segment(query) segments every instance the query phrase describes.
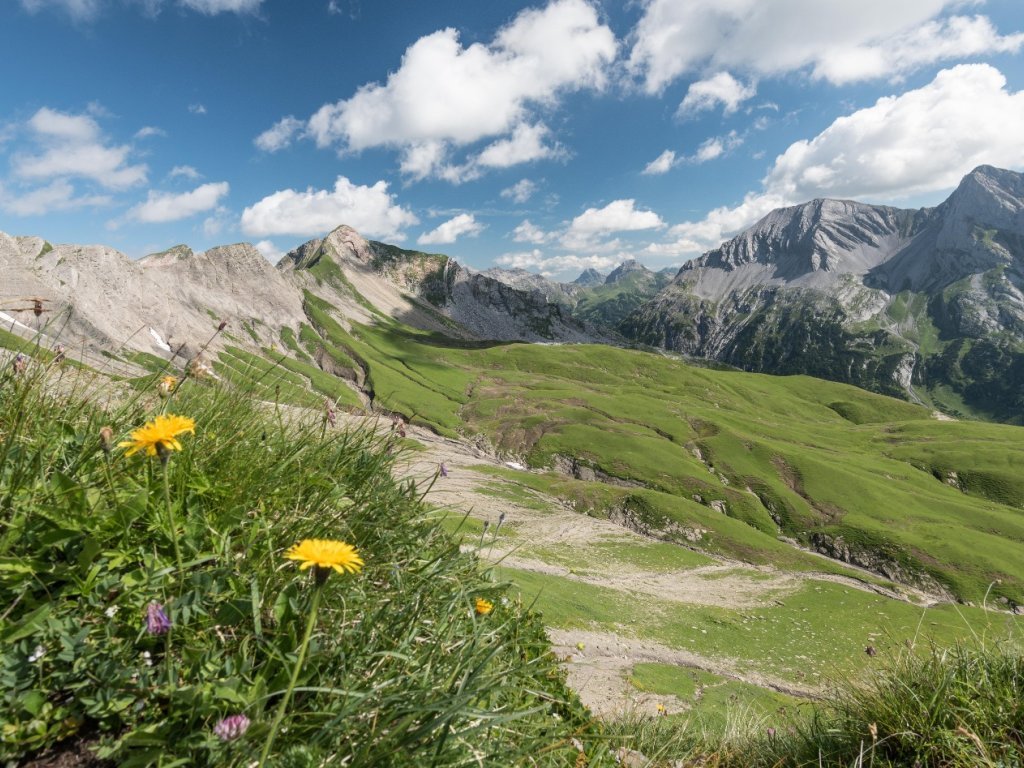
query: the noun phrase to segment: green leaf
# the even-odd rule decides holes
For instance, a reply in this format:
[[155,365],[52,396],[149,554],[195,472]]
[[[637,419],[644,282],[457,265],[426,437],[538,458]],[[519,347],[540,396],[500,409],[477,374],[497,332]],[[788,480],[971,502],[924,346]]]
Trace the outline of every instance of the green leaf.
[[52,610],[50,604],[44,604],[27,615],[21,621],[14,624],[3,631],[0,635],[5,643],[12,643],[29,636],[37,632],[49,616]]

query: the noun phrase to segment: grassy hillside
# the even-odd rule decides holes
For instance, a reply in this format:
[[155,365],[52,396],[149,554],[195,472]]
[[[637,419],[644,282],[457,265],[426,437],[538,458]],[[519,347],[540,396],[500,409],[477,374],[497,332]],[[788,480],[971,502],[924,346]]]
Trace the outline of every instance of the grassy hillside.
[[497,449],[539,467],[558,465],[564,472],[540,483],[594,515],[617,515],[634,527],[753,563],[770,563],[789,568],[822,569],[821,560],[779,540],[783,535],[892,579],[976,602],[991,588],[991,599],[1024,604],[1024,446],[1019,428],[992,424],[935,421],[924,408],[838,384],[802,377],[775,377],[701,368],[659,355],[602,346],[466,345],[423,334],[389,321],[345,329],[327,306],[310,294],[307,309],[313,325],[307,342],[364,369],[376,405],[401,413],[446,435],[483,433]]
[[[369,433],[331,429],[324,412],[259,404],[265,388],[247,386],[239,374],[217,382],[178,377],[173,394],[157,398],[160,373],[135,390],[79,376],[36,356],[25,370],[16,370],[6,354],[0,363],[0,761],[16,765],[41,754],[45,764],[86,765],[94,752],[107,765],[381,765],[514,765],[529,757],[531,764],[563,766],[583,756],[594,766],[611,761],[586,712],[564,685],[538,619],[428,519],[417,485],[392,479],[393,445]],[[326,567],[303,570],[287,556],[294,544],[320,538],[352,545],[359,560],[333,559],[352,567],[338,573]],[[167,427],[160,416],[188,417]],[[132,443],[155,448],[131,455]]]

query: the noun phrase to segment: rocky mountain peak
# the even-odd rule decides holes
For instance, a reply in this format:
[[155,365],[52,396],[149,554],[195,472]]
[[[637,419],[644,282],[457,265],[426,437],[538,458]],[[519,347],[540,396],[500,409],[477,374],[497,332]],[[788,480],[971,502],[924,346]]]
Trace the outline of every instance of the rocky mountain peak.
[[589,287],[602,284],[606,281],[606,276],[602,274],[593,268],[586,268],[572,283],[582,287]]
[[948,225],[955,227],[963,223],[956,220],[964,220],[987,229],[998,229],[1024,233],[1024,174],[982,165],[963,178],[957,188],[939,210]]
[[374,252],[369,242],[365,239],[354,229],[347,225],[341,225],[333,230],[323,241],[324,245],[334,250],[338,254],[366,264],[372,263],[374,259]]
[[624,261],[610,273],[605,279],[605,284],[612,284],[621,280],[634,273],[648,273],[651,271],[634,259],[629,259]]

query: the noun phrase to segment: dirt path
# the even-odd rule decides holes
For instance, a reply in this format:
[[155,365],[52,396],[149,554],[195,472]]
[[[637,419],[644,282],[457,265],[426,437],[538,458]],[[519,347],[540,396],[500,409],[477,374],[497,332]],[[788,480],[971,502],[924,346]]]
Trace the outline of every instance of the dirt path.
[[[649,570],[636,565],[597,572],[573,565],[572,556],[588,546],[617,542],[645,547],[651,540],[610,521],[576,513],[557,500],[510,480],[472,470],[482,464],[500,468],[509,466],[471,443],[442,437],[421,428],[406,426],[407,435],[422,444],[425,449],[406,453],[399,461],[395,473],[432,486],[426,497],[433,505],[491,523],[491,532],[501,518],[512,535],[490,539],[482,548],[469,544],[482,558],[511,568],[552,575],[621,592],[642,601],[652,597],[664,602],[742,610],[762,607],[795,591],[810,579],[835,581],[856,589],[904,597],[851,578],[821,573],[789,573],[704,554],[712,563],[692,568]],[[628,680],[636,663],[655,662],[700,670],[799,697],[813,697],[821,692],[753,671],[739,660],[709,657],[620,633],[548,628],[557,653],[564,659],[570,685],[596,714],[605,717],[633,709],[653,714],[661,704],[669,713],[685,711],[691,704],[672,697],[638,691]],[[529,495],[530,506],[492,494],[494,490],[505,488],[509,495]],[[377,419],[378,429],[389,428],[390,422]],[[537,547],[560,557],[544,557]],[[443,462],[448,477],[438,476]]]

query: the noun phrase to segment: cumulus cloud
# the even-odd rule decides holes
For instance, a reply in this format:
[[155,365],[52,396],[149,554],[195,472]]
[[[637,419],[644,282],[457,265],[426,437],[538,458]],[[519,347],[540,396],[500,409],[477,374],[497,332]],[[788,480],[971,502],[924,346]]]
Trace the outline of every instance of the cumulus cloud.
[[191,180],[197,180],[203,176],[194,167],[187,165],[180,165],[172,168],[168,175],[171,178],[175,178],[182,177]]
[[[65,13],[75,22],[90,21],[97,17],[103,8],[112,5],[108,0],[21,0],[22,7],[32,14],[46,8],[50,8]],[[240,14],[257,12],[264,0],[177,0],[177,5],[208,15],[214,15],[224,12],[231,12]],[[139,4],[146,14],[152,16],[158,15],[165,0],[140,0]]]
[[509,199],[518,204],[522,204],[528,201],[533,195],[537,188],[536,184],[532,181],[524,178],[510,187],[501,190],[500,195],[504,198]]
[[245,13],[254,13],[259,10],[263,0],[179,0],[179,4],[206,15],[215,15],[221,13],[228,12],[240,14]]
[[636,210],[634,199],[621,199],[613,201],[602,208],[589,208],[571,221],[569,232],[583,235],[604,234],[620,231],[635,231],[664,227],[664,222],[654,211]]
[[476,158],[476,164],[488,167],[505,168],[532,161],[560,156],[564,151],[558,147],[545,144],[549,131],[543,124],[530,125],[523,123],[514,128],[510,137],[498,140],[485,148]]
[[676,153],[672,150],[665,150],[654,160],[647,164],[647,165],[641,173],[645,175],[658,175],[666,173],[677,163]]
[[643,14],[634,31],[628,65],[649,93],[657,93],[681,75],[710,71],[740,71],[760,75],[775,75],[806,69],[815,77],[839,84],[875,78],[896,78],[924,65],[957,58],[1019,50],[1024,43],[1024,33],[1000,35],[986,16],[942,16],[949,10],[964,6],[963,0],[861,0],[855,3],[808,0],[688,0],[646,0]]
[[269,240],[265,239],[254,243],[254,247],[270,262],[276,264],[286,253]]
[[524,220],[512,231],[513,240],[517,242],[526,242],[536,244],[541,244],[550,239],[550,234],[533,225],[529,220]]
[[126,212],[125,219],[146,223],[163,223],[181,220],[216,208],[220,201],[229,191],[229,184],[225,182],[204,184],[188,192],[178,194],[150,190],[145,201],[134,206]]
[[74,177],[89,179],[108,189],[123,189],[145,182],[148,170],[145,164],[131,164],[129,160],[132,150],[129,145],[109,146],[96,120],[85,114],[70,114],[43,107],[32,116],[27,123],[30,135],[40,150],[36,153],[18,154],[12,158],[12,169],[15,176],[21,179],[35,181]]
[[254,140],[254,144],[260,149],[267,152],[275,152],[290,145],[293,139],[304,127],[304,123],[293,116],[289,115],[276,122],[273,126],[260,134]]
[[606,69],[616,56],[617,44],[611,29],[599,23],[596,9],[586,0],[553,0],[545,8],[523,10],[488,43],[461,44],[457,30],[449,28],[422,37],[406,50],[399,68],[383,83],[366,83],[351,97],[322,107],[309,120],[307,130],[319,146],[355,151],[382,146],[403,150],[402,171],[419,177],[429,174],[462,178],[445,160],[448,150],[490,138],[499,140],[483,151],[470,169],[478,173],[480,167],[506,167],[514,163],[551,156],[554,149],[543,141],[547,129],[531,118],[533,109],[553,106],[563,94],[586,89],[601,89],[606,81]]
[[756,87],[753,83],[746,85],[737,80],[727,72],[719,72],[712,77],[692,83],[676,113],[681,117],[688,117],[703,111],[711,110],[722,104],[724,114],[728,115],[736,111],[740,104],[756,95]]
[[588,268],[592,268],[602,271],[606,271],[615,266],[617,262],[615,258],[595,255],[589,256],[567,255],[553,256],[547,257],[541,250],[535,249],[531,251],[506,253],[496,259],[496,263],[501,266],[516,269],[523,269],[536,271],[547,277],[551,277],[570,273],[576,274]]
[[0,208],[11,214],[23,217],[47,214],[54,211],[62,211],[88,207],[97,207],[111,205],[112,199],[107,195],[77,195],[73,185],[65,179],[57,179],[49,184],[24,193],[12,194],[0,185]]
[[261,237],[277,235],[310,236],[327,232],[343,224],[348,224],[364,235],[395,240],[404,240],[403,228],[419,223],[415,215],[395,202],[386,182],[380,181],[371,186],[358,185],[339,175],[332,190],[316,190],[310,187],[303,191],[288,189],[277,191],[244,209],[241,218],[242,229],[247,235]]
[[134,138],[141,139],[157,136],[167,136],[166,131],[158,127],[152,126],[144,126],[135,133]]
[[51,8],[66,13],[73,21],[89,21],[97,16],[103,4],[101,0],[21,0],[22,7],[31,14],[47,8]]
[[688,163],[701,164],[719,158],[743,144],[743,140],[736,131],[732,131],[725,136],[711,137],[702,142],[695,153],[685,159]]
[[417,243],[421,245],[448,244],[454,243],[462,235],[474,236],[480,233],[485,225],[476,221],[472,214],[459,214],[430,231],[419,236]]
[[977,165],[988,164],[1011,168],[1024,168],[1024,144],[1018,138],[1024,134],[1024,91],[1010,91],[1003,74],[988,64],[968,64],[941,71],[925,87],[881,98],[873,105],[839,118],[814,138],[793,143],[775,161],[758,191],[749,193],[739,205],[715,209],[702,220],[677,225],[668,232],[679,239],[670,246],[695,251],[717,246],[721,240],[755,222],[772,209],[819,197],[850,198],[884,202],[951,189]]

